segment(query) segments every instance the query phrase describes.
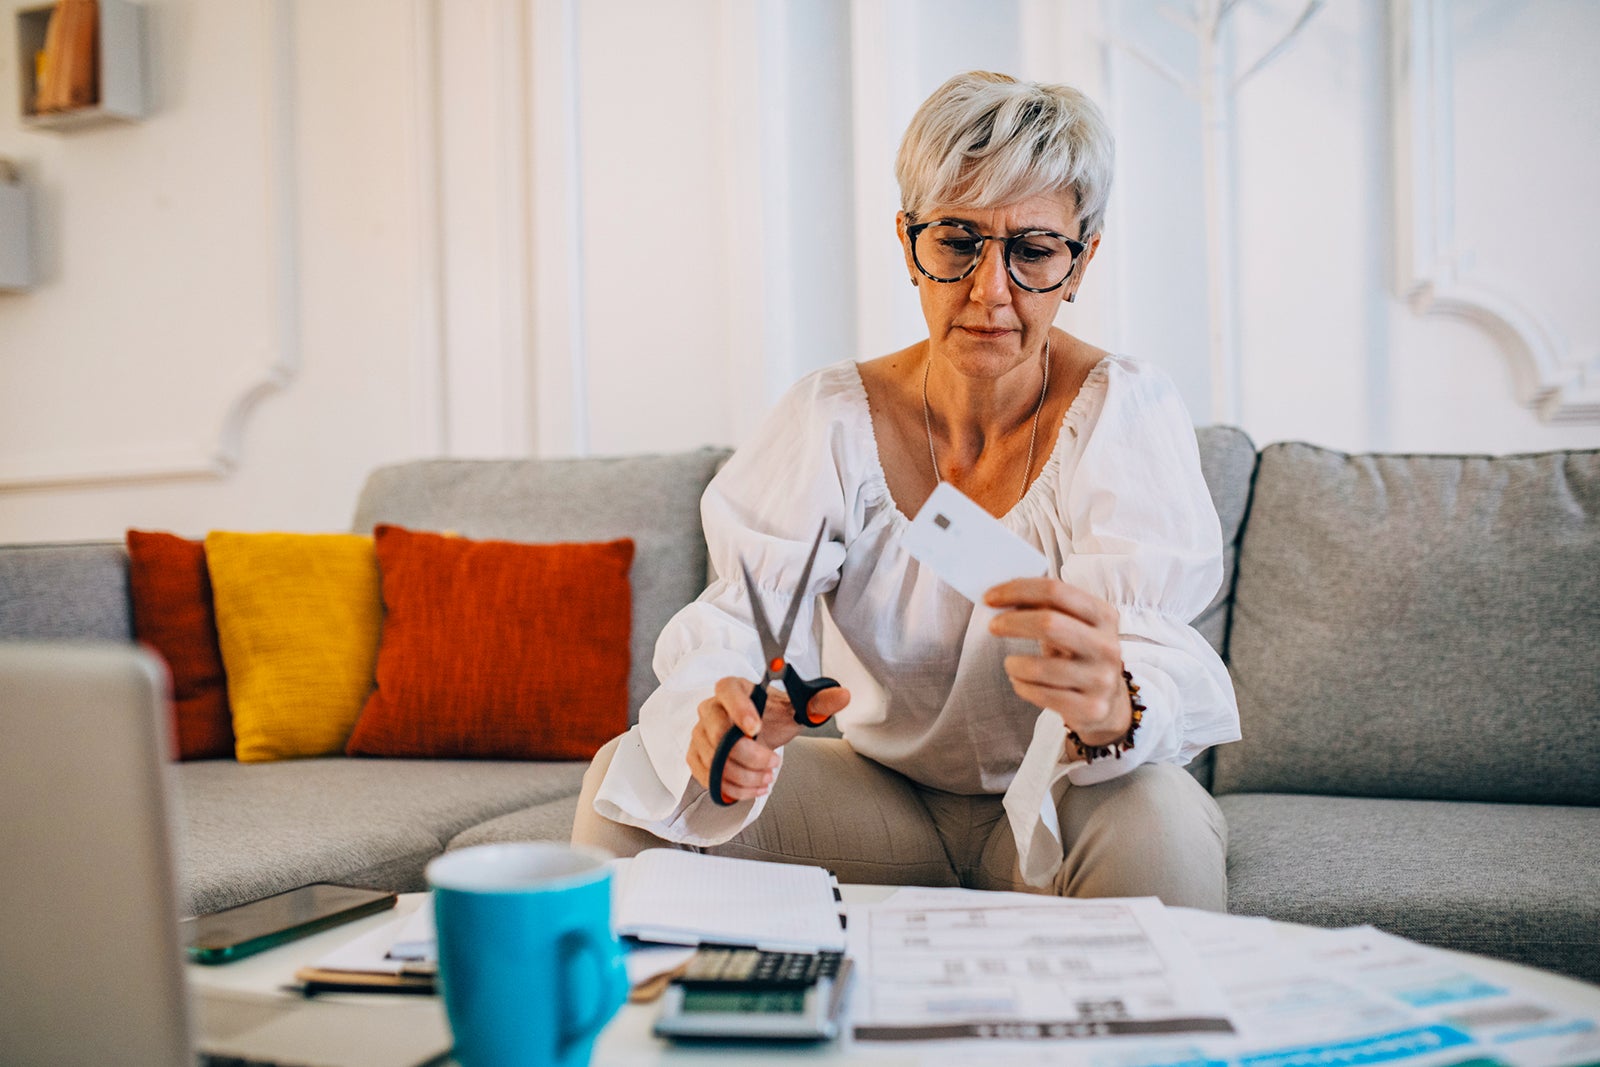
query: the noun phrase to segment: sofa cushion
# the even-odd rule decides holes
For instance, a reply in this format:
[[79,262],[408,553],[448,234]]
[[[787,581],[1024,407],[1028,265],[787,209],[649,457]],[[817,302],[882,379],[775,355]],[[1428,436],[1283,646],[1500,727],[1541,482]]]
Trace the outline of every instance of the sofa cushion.
[[1250,496],[1257,455],[1253,441],[1242,431],[1228,426],[1211,426],[1196,430],[1203,473],[1219,518],[1224,549],[1224,573],[1222,583],[1210,604],[1192,623],[1219,654],[1225,652],[1229,612],[1241,531]]
[[540,763],[487,761],[373,760],[330,758],[255,764],[200,760],[173,766],[175,810],[181,829],[180,881],[187,910],[200,915],[316,881],[358,884],[398,891],[425,889],[421,871],[461,830],[507,812],[576,794],[587,762]]
[[1218,799],[1231,832],[1228,862],[1230,912],[1328,927],[1371,924],[1421,942],[1546,967],[1591,980],[1600,980],[1600,895],[1595,894],[1596,872],[1600,870],[1600,808],[1235,793]]
[[589,542],[631,537],[637,548],[629,580],[634,591],[629,686],[630,721],[636,721],[638,708],[658,684],[651,666],[656,638],[674,613],[694,599],[705,586],[706,554],[698,502],[725,450],[708,448],[674,455],[550,460],[427,460],[380,468],[369,477],[358,500],[353,529],[366,533],[382,522],[421,530],[452,531],[468,537],[534,542]]
[[575,794],[517,810],[471,827],[457,835],[448,842],[448,849],[456,849],[483,844],[532,841],[570,841],[579,794]]
[[1600,451],[1502,457],[1351,455],[1290,443],[1263,450],[1241,551],[1228,647],[1245,739],[1217,751],[1214,786],[1220,792],[1283,792],[1576,804],[1600,802]]
[[384,616],[377,662],[377,686],[367,700],[346,747],[348,755],[567,760],[592,758],[601,745],[627,728],[630,621],[629,571],[634,547],[628,539],[592,544],[528,544],[449,537],[380,524],[373,535],[382,577]]
[[[1249,500],[1256,459],[1256,447],[1245,433],[1233,427],[1212,426],[1197,429],[1197,437],[1203,473],[1219,518],[1224,552],[1224,570],[1222,582],[1210,603],[1192,623],[1219,654],[1226,655],[1226,644],[1239,541]],[[1214,749],[1208,749],[1188,765],[1188,769],[1208,790],[1212,785]]]
[[131,640],[132,629],[127,576],[127,559],[122,543],[10,545],[0,551],[0,640]]
[[173,731],[176,759],[234,758],[235,742],[223,663],[218,641],[210,580],[203,543],[167,533],[129,529],[126,533],[128,574],[135,639],[151,647],[165,660],[171,674]]
[[382,614],[379,572],[371,538],[347,534],[241,533],[212,531],[205,540],[206,557],[212,581],[217,630],[227,676],[238,760],[247,762],[341,754],[372,687]]

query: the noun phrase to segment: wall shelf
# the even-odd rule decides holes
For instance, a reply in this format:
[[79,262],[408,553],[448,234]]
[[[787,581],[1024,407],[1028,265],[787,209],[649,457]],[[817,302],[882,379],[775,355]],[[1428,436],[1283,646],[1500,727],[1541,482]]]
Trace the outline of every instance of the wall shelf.
[[30,189],[14,166],[9,161],[0,159],[0,291],[22,291],[33,287],[37,282],[37,270],[33,250],[32,227],[32,199]]
[[66,111],[40,113],[35,110],[35,55],[42,50],[53,5],[19,9],[16,13],[16,32],[22,125],[27,128],[65,131],[109,123],[137,121],[146,116],[146,23],[144,6],[127,0],[98,0],[98,30],[99,100],[95,105]]

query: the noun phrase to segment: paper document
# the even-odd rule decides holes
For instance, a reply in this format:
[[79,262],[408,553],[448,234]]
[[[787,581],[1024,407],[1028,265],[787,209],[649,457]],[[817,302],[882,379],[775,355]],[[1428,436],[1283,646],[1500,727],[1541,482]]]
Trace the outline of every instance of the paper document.
[[386,974],[390,975],[431,973],[435,969],[436,947],[424,958],[407,959],[391,955],[390,950],[397,942],[409,936],[414,940],[416,931],[423,923],[430,932],[432,925],[431,897],[423,900],[418,908],[408,915],[394,919],[340,946],[316,960],[312,965],[316,970],[360,974]]
[[1227,1007],[1216,985],[1155,898],[1075,900],[1010,893],[980,893],[958,890],[903,889],[884,902],[849,910],[849,947],[859,969],[851,1023],[855,1041],[916,1041],[961,1038],[1015,1041],[1234,1033]]
[[693,958],[698,950],[693,946],[639,944],[628,948],[625,964],[629,987],[636,987],[660,975],[676,970]]
[[438,953],[432,894],[414,911],[405,918],[387,952],[388,959],[407,962],[437,962]]
[[1407,1006],[1434,1026],[1456,1030],[1472,1038],[1488,1058],[1512,1067],[1563,1067],[1600,1063],[1600,1021],[1581,1007],[1517,988],[1516,983],[1477,972],[1468,960],[1368,927],[1318,932],[1307,940],[1306,950],[1316,966],[1387,995],[1393,1002]]
[[1289,939],[1269,920],[1177,908],[1168,912],[1215,978],[1231,1008],[1238,1035],[1233,1041],[1205,1040],[1187,1056],[1159,1052],[1144,1059],[1141,1067],[1177,1067],[1197,1059],[1240,1067],[1346,1067],[1379,1063],[1394,1067],[1457,1067],[1477,1057],[1470,1037],[1454,1028],[1439,1026],[1378,991],[1316,961],[1306,953],[1299,937]]
[[821,867],[718,857],[673,849],[648,849],[634,856],[623,871],[614,900],[614,928],[618,934],[646,941],[674,944],[723,944],[748,945],[775,951],[843,950],[845,946],[831,875]]
[[1235,1038],[1203,1036],[1185,1048],[1140,1046],[1118,1060],[1117,1067],[1360,1067],[1572,1067],[1600,1062],[1600,1025],[1580,1008],[1525,991],[1462,958],[1365,927],[1330,931],[1299,929],[1288,934],[1265,921],[1172,908],[1168,912],[1216,978],[1232,1010],[1238,1034]]
[[[1164,911],[1225,1000],[1234,1031],[1134,1035],[1113,1040],[1033,1041],[1022,1051],[1006,1041],[923,1046],[918,1060],[927,1067],[987,1067],[1026,1062],[1032,1067],[1572,1067],[1600,1064],[1600,1023],[1584,1005],[1520,988],[1501,971],[1477,967],[1473,961],[1366,927],[1330,931],[1282,927],[1267,920],[1175,908]],[[1048,1027],[1016,1027],[1029,1038],[1047,1036]],[[897,896],[891,900],[910,904],[922,898]],[[851,928],[863,921],[852,908]]]
[[1301,936],[1287,937],[1269,920],[1174,908],[1164,911],[1180,935],[1192,947],[1202,969],[1214,979],[1235,1028],[1232,1033],[1137,1034],[1114,1039],[1031,1044],[1020,1056],[1014,1044],[964,1042],[965,1053],[930,1046],[920,1059],[928,1067],[976,1067],[1027,1061],[1033,1067],[1376,1067],[1435,1067],[1494,1066],[1467,1033],[1430,1019],[1306,953]]

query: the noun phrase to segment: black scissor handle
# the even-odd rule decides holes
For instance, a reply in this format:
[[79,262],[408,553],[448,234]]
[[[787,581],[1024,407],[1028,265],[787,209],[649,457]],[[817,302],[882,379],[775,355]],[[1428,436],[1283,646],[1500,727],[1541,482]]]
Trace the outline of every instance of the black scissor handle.
[[[737,741],[747,735],[736,724],[728,729],[719,743],[710,764],[708,779],[709,783],[708,788],[714,803],[718,806],[730,806],[737,802],[725,796],[722,789],[722,780],[727,758]],[[764,713],[767,696],[766,686],[759,682],[753,687],[750,698],[759,716]]]
[[[794,719],[797,724],[809,728],[819,728],[827,719],[812,720],[807,711],[810,700],[823,690],[838,687],[839,683],[832,678],[822,677],[808,680],[801,677],[791,665],[786,665],[784,673],[785,690],[794,708]],[[722,790],[722,780],[727,758],[735,744],[745,735],[739,727],[733,725],[724,735],[714,753],[709,770],[709,791],[716,806],[730,806],[737,802],[726,798]],[[749,696],[759,715],[764,713],[768,693],[764,685],[757,683]]]
[[797,724],[809,728],[817,728],[827,721],[826,718],[812,720],[807,711],[810,700],[823,690],[838,687],[839,683],[832,678],[822,677],[808,680],[800,677],[791,664],[786,666],[784,673],[785,690],[790,699],[794,709],[794,719]]
[[739,727],[733,725],[724,735],[713,755],[709,771],[709,792],[714,803],[718,806],[730,806],[737,802],[725,796],[722,789],[723,775],[726,761],[731,750],[738,741],[745,736]]

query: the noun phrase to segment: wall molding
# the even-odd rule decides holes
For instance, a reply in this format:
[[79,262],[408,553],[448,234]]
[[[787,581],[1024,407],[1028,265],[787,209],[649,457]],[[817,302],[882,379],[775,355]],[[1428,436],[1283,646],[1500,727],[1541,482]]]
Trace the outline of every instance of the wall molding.
[[926,336],[926,326],[899,247],[893,235],[894,220],[901,204],[892,164],[908,123],[932,85],[919,92],[920,76],[915,48],[916,33],[927,23],[927,12],[910,0],[850,0],[852,96],[853,195],[855,199],[857,359],[888,352]]
[[424,455],[448,455],[450,437],[445,322],[445,283],[442,252],[445,209],[442,186],[441,91],[439,32],[441,15],[440,0],[414,0],[412,11],[413,115],[413,155],[416,166],[417,259],[419,295],[415,311],[416,340],[413,351],[413,425],[418,430],[417,446]]
[[441,451],[449,455],[524,456],[531,449],[531,268],[529,95],[531,43],[524,5],[514,0],[461,0],[434,6],[436,60],[436,124],[437,243],[439,247]]
[[[739,75],[756,88],[728,117],[741,125],[728,128],[759,130],[755,145],[746,147],[742,166],[730,158],[728,172],[742,180],[746,171],[753,182],[754,208],[761,220],[761,250],[766,269],[761,272],[760,362],[762,372],[755,383],[766,406],[775,403],[801,373],[797,350],[799,326],[805,311],[795,304],[794,273],[799,270],[792,205],[793,182],[799,179],[793,145],[793,59],[784,21],[788,6],[780,0],[764,0],[755,6],[755,26],[742,28],[754,39],[746,41],[740,32],[724,38],[722,58],[726,100],[739,96]],[[744,441],[757,429],[757,418],[747,405],[734,405],[731,426],[734,441]],[[739,244],[740,218],[735,213],[725,219],[730,272],[746,252]],[[742,338],[735,334],[729,354],[734,374],[744,369],[739,346]],[[730,141],[725,148],[733,158],[741,146]],[[724,0],[725,12],[741,0]],[[736,386],[731,396],[751,395]],[[739,25],[724,17],[723,26]]]
[[1453,61],[1448,19],[1437,0],[1394,0],[1390,23],[1394,129],[1396,290],[1417,316],[1447,316],[1468,322],[1486,333],[1511,361],[1518,399],[1545,421],[1555,423],[1600,423],[1600,354],[1573,351],[1545,316],[1510,296],[1483,269],[1463,270],[1464,250],[1456,245],[1454,184]]
[[244,433],[247,420],[265,398],[290,387],[301,366],[299,280],[299,216],[296,177],[298,154],[295,117],[296,93],[293,0],[265,0],[268,24],[264,38],[270,43],[266,142],[272,177],[268,187],[268,218],[272,220],[276,322],[275,354],[263,377],[249,387],[230,405],[212,461],[221,476],[229,475],[241,465]]
[[587,304],[583,274],[584,264],[579,46],[579,13],[575,0],[534,0],[529,22],[531,69],[527,86],[531,132],[530,218],[532,229],[530,245],[533,430],[535,453],[542,456],[585,455],[590,451],[590,396],[585,328]]
[[[1029,80],[1072,85],[1090,97],[1113,124],[1118,105],[1111,70],[1108,0],[1022,0],[1019,10],[1018,29],[1022,68],[1019,75]],[[1059,327],[1109,351],[1126,351],[1125,293],[1128,287],[1118,263],[1124,258],[1106,248],[1102,248],[1103,266],[1095,266],[1086,283],[1085,298],[1072,305],[1060,304],[1055,321]],[[1113,194],[1104,228],[1118,234],[1126,232],[1120,209],[1124,198]]]
[[[787,131],[787,115],[780,92],[786,73],[786,56],[770,25],[782,11],[768,0],[720,0],[716,7],[717,36],[713,62],[717,106],[712,118],[715,159],[712,180],[720,184],[721,215],[707,228],[719,232],[726,308],[722,348],[726,360],[723,385],[726,397],[760,399],[755,403],[729,402],[727,431],[735,441],[745,440],[754,432],[773,397],[768,387],[768,376],[786,361],[794,339],[788,331],[773,328],[786,307],[780,278],[788,268],[788,243],[780,207],[788,192],[788,173],[774,158]],[[760,270],[738,269],[753,250]]]
[[0,469],[0,492],[226,478],[242,466],[245,434],[250,419],[265,399],[290,387],[301,366],[299,288],[298,205],[295,181],[297,158],[293,0],[261,0],[262,38],[266,47],[264,107],[262,123],[269,173],[265,207],[273,268],[272,321],[275,335],[267,351],[267,367],[227,402],[217,433],[211,440],[49,452],[8,461]]

